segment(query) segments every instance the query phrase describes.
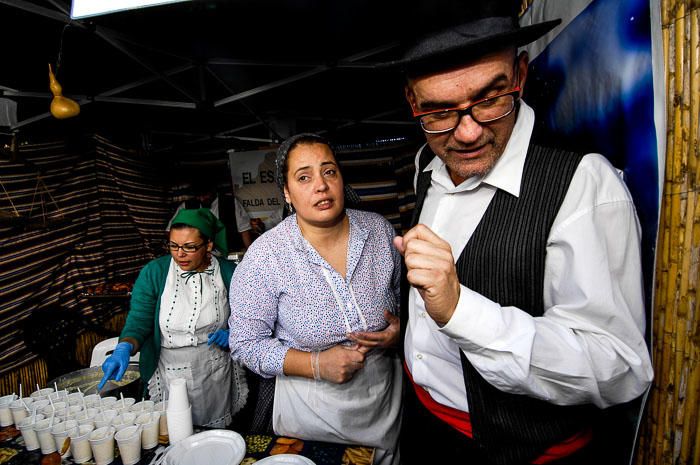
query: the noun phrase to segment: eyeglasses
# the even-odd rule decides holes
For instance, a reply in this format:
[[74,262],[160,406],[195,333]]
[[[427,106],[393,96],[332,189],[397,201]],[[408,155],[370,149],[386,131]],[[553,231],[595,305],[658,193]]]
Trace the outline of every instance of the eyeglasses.
[[195,244],[188,243],[183,245],[179,245],[173,242],[168,242],[164,245],[171,251],[177,253],[181,248],[184,253],[193,253],[195,252],[205,245],[205,243]]
[[418,118],[424,132],[431,134],[438,134],[448,132],[456,128],[464,115],[469,115],[476,122],[480,124],[491,123],[507,116],[512,113],[520,96],[520,87],[516,85],[512,90],[493,96],[479,100],[469,105],[428,111],[426,112],[413,112],[413,117]]

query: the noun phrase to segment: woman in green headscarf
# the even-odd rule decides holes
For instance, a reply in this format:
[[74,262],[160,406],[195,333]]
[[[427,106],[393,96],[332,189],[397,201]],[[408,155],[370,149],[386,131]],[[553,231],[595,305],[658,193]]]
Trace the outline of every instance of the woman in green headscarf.
[[146,396],[156,401],[167,398],[170,381],[175,378],[186,378],[194,424],[219,428],[229,425],[233,416],[244,406],[248,391],[243,368],[230,359],[227,321],[229,316],[228,291],[235,264],[211,255],[214,247],[227,256],[226,232],[224,225],[206,208],[180,210],[172,222],[167,245],[171,255],[152,260],[142,269],[134,285],[128,316],[115,351],[102,365],[104,375],[99,388],[109,379],[119,380],[128,366],[129,357],[140,351],[139,368]]

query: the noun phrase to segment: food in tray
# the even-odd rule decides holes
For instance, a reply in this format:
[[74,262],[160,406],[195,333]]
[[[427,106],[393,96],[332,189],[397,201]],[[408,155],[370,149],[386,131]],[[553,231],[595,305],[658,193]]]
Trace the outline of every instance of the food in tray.
[[118,282],[114,283],[101,285],[101,284],[94,287],[88,287],[86,294],[96,296],[94,295],[117,294],[127,294],[131,292],[133,285],[134,284],[122,282]]
[[272,440],[272,437],[267,435],[261,435],[258,434],[254,435],[249,435],[245,437],[246,443],[246,450],[250,453],[260,453],[265,451]]
[[276,441],[270,452],[270,455],[285,454],[298,454],[303,448],[304,443],[302,440],[283,437],[279,437]]
[[344,452],[342,460],[342,465],[371,465],[373,462],[374,448],[354,446],[352,447],[347,447]]
[[14,449],[8,448],[0,448],[0,464],[2,464],[10,461],[14,456],[18,454],[18,451]]
[[18,429],[13,426],[9,426],[4,428],[3,429],[0,433],[0,441],[4,441],[15,438],[16,437],[20,435],[21,433]]

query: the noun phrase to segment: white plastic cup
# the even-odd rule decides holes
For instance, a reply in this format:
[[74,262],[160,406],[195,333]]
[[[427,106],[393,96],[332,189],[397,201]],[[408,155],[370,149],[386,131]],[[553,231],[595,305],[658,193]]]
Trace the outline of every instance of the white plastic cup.
[[30,407],[32,411],[39,413],[43,413],[43,409],[48,406],[49,408],[50,406],[50,402],[47,397],[46,399],[35,400],[31,407]]
[[[57,451],[59,452],[64,449],[64,446],[66,439],[78,426],[77,422],[74,420],[69,420],[56,424],[52,427],[51,432]],[[62,456],[64,458],[70,457],[70,447],[68,447],[66,451]]]
[[25,448],[29,451],[35,450],[40,448],[40,444],[34,426],[36,422],[41,420],[45,417],[41,414],[37,414],[33,416],[27,416],[17,424],[17,426],[21,433],[25,444]]
[[10,409],[10,405],[18,398],[15,394],[11,394],[0,397],[0,427],[11,426],[14,422],[13,417]]
[[67,409],[67,418],[75,418],[83,409],[83,408],[82,404],[78,404],[70,405],[69,403],[69,407]]
[[111,409],[116,407],[113,406],[117,403],[117,398],[113,396],[109,396],[101,398],[101,407],[103,410],[106,409]]
[[183,439],[187,438],[193,434],[193,428],[191,412],[191,407],[189,407],[185,410],[179,411],[168,410],[167,415],[167,421],[169,440],[170,444],[174,444]]
[[70,450],[72,457],[72,461],[75,463],[83,463],[89,461],[92,457],[92,452],[89,440],[89,436],[93,429],[92,425],[82,425],[75,428],[71,434],[69,434],[71,439]]
[[80,392],[75,392],[70,394],[67,397],[67,401],[70,406],[81,405],[82,408],[83,402],[83,394]]
[[118,431],[125,428],[129,426],[133,426],[136,418],[136,414],[132,412],[125,412],[114,417],[111,422],[111,426],[112,426]]
[[154,411],[160,412],[159,425],[159,435],[166,436],[168,435],[167,420],[167,412],[168,402],[166,401],[157,403],[154,407]]
[[64,389],[63,390],[55,391],[49,394],[48,398],[55,403],[61,401],[65,401],[68,395],[68,391]]
[[169,387],[168,408],[175,411],[182,411],[187,409],[190,405],[187,392],[186,380],[183,378],[176,378],[171,381]]
[[59,418],[64,421],[66,420],[68,416],[68,412],[67,408],[61,408],[63,409],[58,409],[53,412],[54,416],[54,417]]
[[66,402],[54,402],[52,406],[51,404],[45,406],[41,408],[40,413],[44,414],[46,417],[51,416],[53,412],[54,413],[59,410],[64,409],[68,406]]
[[114,428],[108,426],[96,429],[90,433],[89,440],[92,450],[93,457],[96,465],[106,465],[110,463],[114,460],[115,442],[114,438],[115,432]]
[[130,411],[135,413],[139,415],[143,413],[151,412],[154,410],[155,402],[151,400],[145,400],[143,401],[134,403],[130,408]]
[[141,457],[141,427],[137,425],[133,425],[116,432],[115,437],[119,450],[123,465],[132,465],[138,463]]
[[94,419],[99,412],[98,408],[88,408],[87,410],[83,410],[77,413],[74,418],[78,423],[79,425],[86,424],[91,424],[95,427]]
[[159,441],[159,426],[160,412],[146,412],[148,413],[143,413],[136,418],[135,422],[137,425],[141,425],[142,430],[141,433],[141,444],[143,449],[151,449],[157,446]]
[[45,455],[56,451],[55,442],[51,433],[53,425],[61,422],[61,419],[51,418],[47,418],[37,421],[34,425],[34,431],[35,431],[40,445],[41,453]]
[[110,425],[113,418],[113,416],[107,416],[103,413],[98,413],[93,419],[94,425],[96,429]]
[[85,395],[83,399],[86,407],[89,408],[101,408],[100,397],[98,394],[92,394],[88,395]]
[[116,403],[111,407],[117,410],[121,413],[130,411],[132,406],[136,403],[136,399],[131,397],[127,397],[122,399],[118,399]]
[[29,416],[31,411],[31,406],[34,401],[30,398],[22,398],[11,402],[10,407],[10,411],[13,418],[13,424],[18,425],[25,418]]
[[45,388],[32,392],[29,397],[35,400],[39,400],[48,399],[48,396],[53,393],[54,393],[54,389],[52,388]]

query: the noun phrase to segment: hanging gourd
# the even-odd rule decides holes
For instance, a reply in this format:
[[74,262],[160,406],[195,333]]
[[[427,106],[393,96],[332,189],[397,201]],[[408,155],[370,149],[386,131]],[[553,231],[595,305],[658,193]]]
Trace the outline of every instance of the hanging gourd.
[[80,113],[80,106],[73,100],[62,95],[62,88],[60,84],[57,80],[53,72],[51,64],[49,64],[49,86],[51,91],[54,96],[50,105],[50,111],[53,116],[58,119],[65,119],[76,116]]

